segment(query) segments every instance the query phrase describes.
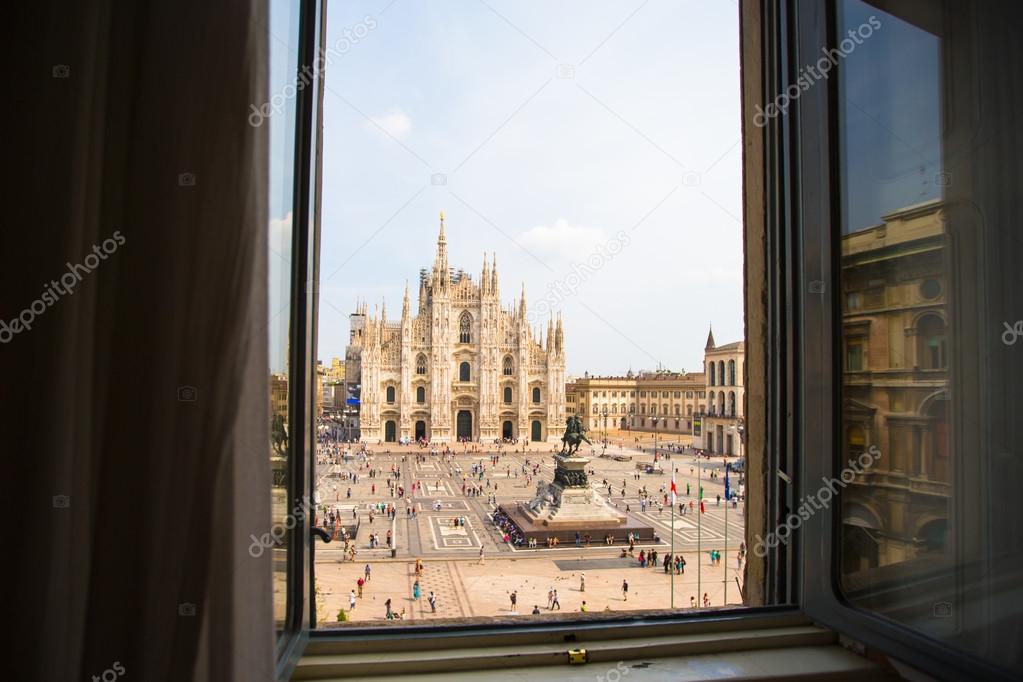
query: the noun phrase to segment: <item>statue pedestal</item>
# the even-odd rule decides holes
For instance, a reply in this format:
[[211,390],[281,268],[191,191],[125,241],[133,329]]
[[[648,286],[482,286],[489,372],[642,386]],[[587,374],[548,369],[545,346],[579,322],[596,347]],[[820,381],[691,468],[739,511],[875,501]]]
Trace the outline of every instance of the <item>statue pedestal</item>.
[[593,538],[602,537],[610,531],[630,527],[628,515],[614,508],[601,499],[590,486],[587,478],[586,469],[589,459],[584,457],[556,455],[557,466],[553,483],[541,483],[532,502],[518,506],[517,513],[513,514],[517,525],[525,532],[548,533],[556,530],[573,534],[578,531],[582,534],[590,534]]

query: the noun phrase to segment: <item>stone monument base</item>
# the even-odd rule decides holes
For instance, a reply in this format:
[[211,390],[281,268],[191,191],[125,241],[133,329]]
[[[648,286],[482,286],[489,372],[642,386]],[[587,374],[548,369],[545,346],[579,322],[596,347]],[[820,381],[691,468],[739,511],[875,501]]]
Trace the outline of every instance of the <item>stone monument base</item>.
[[557,538],[561,546],[574,546],[576,531],[583,538],[590,536],[590,546],[604,546],[606,536],[611,534],[616,545],[627,544],[630,531],[641,542],[647,543],[658,541],[654,529],[628,514],[621,514],[624,518],[620,520],[591,520],[583,519],[556,521],[537,519],[526,512],[530,509],[526,504],[518,503],[514,506],[501,506],[498,511],[504,513],[522,534],[526,540],[535,539],[539,547],[545,547],[548,538]]

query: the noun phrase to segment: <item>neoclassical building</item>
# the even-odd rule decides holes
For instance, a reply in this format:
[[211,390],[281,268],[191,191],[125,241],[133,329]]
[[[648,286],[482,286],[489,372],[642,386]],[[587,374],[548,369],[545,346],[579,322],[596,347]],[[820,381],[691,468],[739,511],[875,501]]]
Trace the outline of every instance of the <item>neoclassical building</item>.
[[413,313],[407,285],[400,320],[388,321],[385,305],[370,315],[364,302],[351,317],[350,344],[345,355],[348,374],[359,377],[361,438],[368,442],[391,442],[403,437],[446,443],[464,439],[488,441],[498,438],[520,438],[535,441],[560,439],[565,424],[565,358],[562,320],[548,320],[546,334],[530,327],[524,289],[518,304],[505,309],[501,304],[496,255],[490,263],[485,254],[480,279],[449,267],[442,212],[433,270],[420,270],[418,308]]
[[667,441],[674,435],[693,435],[693,445],[719,454],[742,455],[742,437],[744,425],[744,383],[743,378],[745,343],[741,341],[718,346],[710,329],[704,353],[704,369],[703,373],[660,371],[629,372],[623,376],[591,376],[587,374],[568,385],[566,398],[568,414],[579,416],[588,429],[598,434],[608,430],[628,430],[663,433]]
[[705,347],[704,365],[708,397],[706,411],[696,431],[695,445],[713,453],[732,455],[742,455],[744,420],[744,369],[745,341],[717,345],[710,329]]

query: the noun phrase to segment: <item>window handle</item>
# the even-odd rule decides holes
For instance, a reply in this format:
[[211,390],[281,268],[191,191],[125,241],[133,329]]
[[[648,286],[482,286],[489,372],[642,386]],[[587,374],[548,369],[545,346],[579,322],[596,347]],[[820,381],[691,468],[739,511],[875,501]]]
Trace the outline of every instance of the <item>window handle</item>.
[[312,535],[319,536],[321,540],[325,543],[331,542],[331,535],[324,529],[320,527],[312,526],[310,530]]

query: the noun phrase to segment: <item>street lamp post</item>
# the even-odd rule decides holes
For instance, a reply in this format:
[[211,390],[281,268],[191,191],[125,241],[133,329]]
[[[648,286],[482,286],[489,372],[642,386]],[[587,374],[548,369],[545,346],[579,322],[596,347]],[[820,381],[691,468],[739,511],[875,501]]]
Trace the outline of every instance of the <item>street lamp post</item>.
[[602,413],[604,430],[603,446],[602,453],[606,451],[606,448],[608,436],[607,430],[608,408],[605,404],[602,409]]
[[657,444],[657,425],[659,418],[657,417],[652,417],[651,421],[653,425],[654,433],[654,444],[653,453],[654,453],[653,460],[655,464],[658,461]]

